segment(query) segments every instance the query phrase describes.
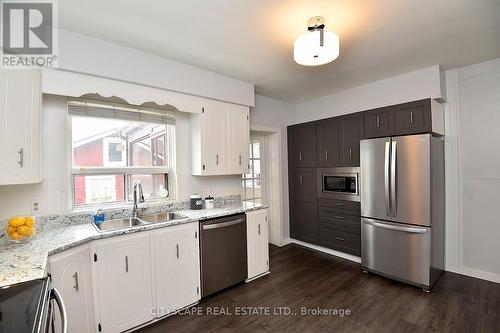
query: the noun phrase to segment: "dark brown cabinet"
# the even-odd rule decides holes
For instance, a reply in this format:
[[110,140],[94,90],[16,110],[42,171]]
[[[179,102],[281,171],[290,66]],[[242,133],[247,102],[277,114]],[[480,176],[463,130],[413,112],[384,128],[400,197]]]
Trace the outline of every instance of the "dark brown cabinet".
[[360,202],[336,200],[320,199],[318,202],[319,207],[318,220],[319,218],[318,241],[319,245],[323,246],[354,255],[359,256],[361,252],[361,231]]
[[431,99],[426,99],[402,104],[395,106],[395,129],[396,135],[401,135],[421,133],[432,132]]
[[318,121],[316,126],[317,130],[317,167],[334,167],[340,165],[339,156],[339,143],[338,118],[331,118],[326,120]]
[[365,112],[364,119],[365,137],[368,138],[386,137],[395,135],[395,126],[394,111],[394,107],[385,107],[372,110]]
[[317,244],[340,251],[359,256],[361,247],[360,232],[360,202],[319,198],[317,188],[318,184],[316,168],[345,167],[360,167],[360,139],[431,132],[440,135],[444,135],[444,113],[442,104],[430,99],[416,101],[375,109],[288,127],[290,234],[292,238],[313,244]]
[[318,217],[316,193],[316,168],[291,168],[289,171],[289,186],[290,224],[290,234],[292,238],[314,244],[318,244]]
[[313,203],[297,201],[292,201],[290,204],[290,213],[291,211],[290,219],[291,223],[290,228],[290,234],[291,238],[303,241],[312,244],[318,244],[318,217],[317,204]]
[[360,140],[364,138],[364,120],[363,113],[356,113],[340,117],[339,120],[340,164],[342,166],[349,166],[358,167],[360,164]]
[[289,174],[290,182],[289,180],[290,187],[289,189],[292,200],[297,201],[303,201],[307,202],[316,201],[317,195],[317,189],[316,168],[294,168],[289,170]]
[[289,167],[316,167],[316,123],[306,123],[304,124],[294,125],[288,127],[288,151]]

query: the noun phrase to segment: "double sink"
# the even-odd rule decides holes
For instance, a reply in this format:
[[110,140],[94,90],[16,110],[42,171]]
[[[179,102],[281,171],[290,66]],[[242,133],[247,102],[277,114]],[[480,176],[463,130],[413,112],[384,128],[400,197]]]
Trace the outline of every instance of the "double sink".
[[173,212],[165,212],[167,213],[162,213],[144,216],[136,218],[133,217],[129,218],[106,220],[98,224],[97,223],[93,223],[98,232],[105,232],[144,226],[157,223],[169,222],[187,219],[187,216]]

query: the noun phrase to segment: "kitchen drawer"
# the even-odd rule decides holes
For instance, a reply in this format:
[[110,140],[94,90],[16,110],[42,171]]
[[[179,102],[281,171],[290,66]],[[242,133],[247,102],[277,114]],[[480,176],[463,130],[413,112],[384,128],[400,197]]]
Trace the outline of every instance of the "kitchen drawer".
[[327,211],[329,209],[335,212],[335,213],[353,215],[360,216],[360,202],[329,199],[318,199],[318,204],[321,210]]
[[360,210],[360,203],[361,202],[330,199],[319,199],[318,204],[319,202],[319,206],[341,208],[352,210]]
[[347,232],[334,229],[328,226],[320,224],[319,237],[319,245],[343,252],[358,256],[360,256],[361,252],[361,238],[360,234]]
[[358,210],[350,210],[339,208],[323,207],[319,207],[319,215],[322,216],[327,216],[333,218],[336,216],[340,216],[339,220],[340,219],[349,219],[355,221],[359,221],[360,215],[360,211]]
[[340,231],[348,232],[353,233],[360,234],[361,230],[360,223],[361,217],[355,217],[351,216],[350,219],[344,219],[344,217],[340,215],[332,216],[334,217],[320,215],[319,222],[322,226],[331,228]]

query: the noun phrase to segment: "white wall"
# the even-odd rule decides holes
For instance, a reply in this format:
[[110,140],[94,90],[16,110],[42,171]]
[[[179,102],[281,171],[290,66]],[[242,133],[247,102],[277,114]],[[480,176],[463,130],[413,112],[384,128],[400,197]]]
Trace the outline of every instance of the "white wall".
[[[7,186],[0,186],[0,221],[13,215],[24,214],[31,214],[31,207],[32,201],[37,200],[40,204],[40,211],[35,215],[63,214],[69,211],[68,201],[69,195],[69,179],[67,137],[67,118],[66,97],[51,95],[44,95],[42,104],[43,130],[43,182],[39,184]],[[225,176],[199,177],[191,176],[189,114],[178,112],[176,116],[176,155],[178,194],[178,200],[187,200],[190,194],[195,192],[205,195],[209,193],[218,196],[241,194],[241,175]]]
[[58,65],[60,69],[114,79],[201,96],[250,106],[254,106],[254,84],[232,78],[141,51],[68,31],[60,30],[59,35]]
[[447,258],[446,265],[448,270],[500,282],[500,261],[498,257],[500,250],[500,225],[499,221],[500,209],[500,137],[499,133],[500,115],[500,58],[494,60],[449,71],[446,73],[449,101],[447,105],[447,167]]
[[295,121],[295,105],[287,102],[259,95],[255,95],[255,107],[250,109],[250,120],[251,128],[262,130],[267,128],[274,129],[279,129],[281,134],[281,149],[280,154],[282,167],[281,170],[281,190],[280,190],[282,201],[281,213],[282,235],[283,239],[289,239],[289,217],[288,194],[288,176],[287,137],[287,126]]
[[382,80],[373,82],[337,93],[301,103],[296,106],[296,115],[295,119],[296,123],[300,123],[308,121],[321,119],[344,114],[367,110],[379,107],[391,105],[427,98],[431,98],[439,100],[446,98],[446,92],[444,87],[443,76],[438,65],[430,67]]

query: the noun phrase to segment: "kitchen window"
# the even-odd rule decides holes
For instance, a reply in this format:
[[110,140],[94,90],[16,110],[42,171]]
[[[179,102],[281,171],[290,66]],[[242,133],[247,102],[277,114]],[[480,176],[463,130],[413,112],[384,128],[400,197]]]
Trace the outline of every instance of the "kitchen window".
[[264,179],[262,159],[263,151],[263,138],[259,137],[253,137],[250,141],[249,153],[250,152],[249,159],[249,173],[243,174],[242,178],[243,196],[243,200],[255,203],[264,203]]
[[116,205],[130,204],[133,199],[133,186],[138,180],[142,184],[145,200],[151,202],[172,199],[171,179],[175,148],[175,124],[173,111],[130,106],[83,99],[68,101],[68,110],[70,122],[71,175],[72,203],[73,209],[86,209]]

